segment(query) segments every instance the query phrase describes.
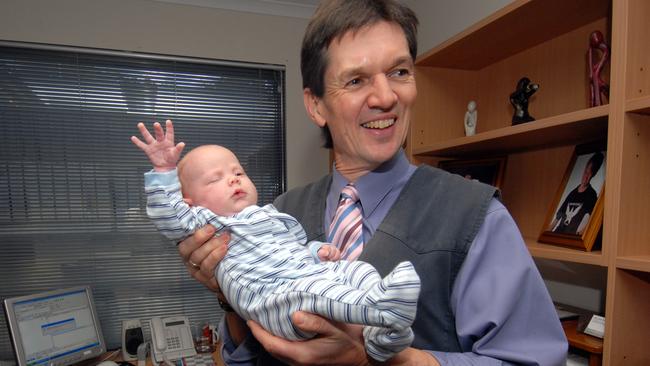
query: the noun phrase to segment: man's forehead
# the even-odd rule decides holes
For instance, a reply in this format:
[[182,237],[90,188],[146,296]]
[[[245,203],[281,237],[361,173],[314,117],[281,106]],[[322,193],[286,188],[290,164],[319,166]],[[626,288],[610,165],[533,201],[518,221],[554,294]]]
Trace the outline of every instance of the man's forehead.
[[[408,46],[408,42],[404,33],[397,23],[382,21],[357,29],[349,30],[342,35],[334,39],[327,48],[328,65],[346,69],[361,67],[376,57],[388,58],[392,57],[394,62],[400,62],[403,60],[411,60],[410,51]],[[380,29],[391,34],[387,38],[386,33],[381,33],[379,39],[388,38],[393,38],[391,44],[376,44],[377,48],[373,50],[363,46],[369,40],[363,39],[364,44],[358,45],[354,44],[361,37],[366,36],[368,32],[375,31]],[[390,53],[387,57],[380,52],[386,49],[390,49]],[[392,32],[398,32],[399,41],[394,42],[395,33]]]

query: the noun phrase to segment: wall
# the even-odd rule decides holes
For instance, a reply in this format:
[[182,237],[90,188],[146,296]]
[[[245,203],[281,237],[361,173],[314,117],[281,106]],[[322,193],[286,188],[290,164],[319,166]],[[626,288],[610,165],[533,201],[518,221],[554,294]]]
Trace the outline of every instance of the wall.
[[483,0],[479,1],[473,0],[403,0],[403,2],[416,12],[420,22],[420,26],[418,32],[418,53],[421,54],[439,44],[508,4],[513,0]]
[[317,179],[328,171],[329,155],[327,150],[313,148],[321,145],[320,131],[308,118],[303,107],[299,66],[299,52],[302,35],[307,24],[306,19],[262,15],[209,8],[166,3],[149,0],[1,0],[0,5],[0,40],[20,41],[154,53],[173,55],[277,64],[286,65],[287,172],[289,188],[301,185]]

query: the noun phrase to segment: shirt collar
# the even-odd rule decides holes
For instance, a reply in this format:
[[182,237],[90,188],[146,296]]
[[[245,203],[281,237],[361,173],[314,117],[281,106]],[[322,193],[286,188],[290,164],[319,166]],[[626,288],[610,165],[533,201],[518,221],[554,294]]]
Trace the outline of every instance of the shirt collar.
[[[391,160],[384,163],[376,169],[361,177],[355,182],[355,186],[359,194],[364,217],[370,216],[385,196],[408,175],[409,171],[413,167],[408,160],[403,149],[400,149]],[[332,182],[328,196],[328,207],[336,208],[338,204],[340,193],[348,182],[334,167]]]

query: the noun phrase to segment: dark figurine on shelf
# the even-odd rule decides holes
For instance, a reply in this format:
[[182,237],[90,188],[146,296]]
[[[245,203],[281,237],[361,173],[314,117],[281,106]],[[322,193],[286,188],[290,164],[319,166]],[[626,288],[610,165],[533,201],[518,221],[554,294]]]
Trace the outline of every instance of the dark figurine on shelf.
[[[601,105],[605,103],[605,98],[609,99],[609,85],[602,79],[600,75],[604,65],[608,62],[610,54],[609,46],[605,43],[604,36],[600,31],[596,30],[590,34],[590,43],[588,51],[588,55],[590,86],[590,106],[592,107]],[[600,60],[596,59],[598,53],[600,53]]]
[[516,90],[510,95],[510,102],[514,108],[514,113],[512,119],[512,124],[515,125],[536,120],[528,113],[528,106],[530,97],[539,89],[539,85],[531,82],[529,78],[523,76],[518,82]]

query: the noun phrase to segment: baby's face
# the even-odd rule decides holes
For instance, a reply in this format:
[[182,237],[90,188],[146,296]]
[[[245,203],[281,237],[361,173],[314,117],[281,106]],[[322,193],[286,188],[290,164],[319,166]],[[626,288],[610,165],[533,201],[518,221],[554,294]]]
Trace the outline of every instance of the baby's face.
[[184,198],[189,199],[189,203],[194,206],[204,206],[220,216],[229,216],[239,212],[248,206],[256,204],[258,196],[256,188],[243,169],[235,155],[227,149],[216,145],[207,145],[196,148],[185,156],[179,168],[180,179],[183,187]]

